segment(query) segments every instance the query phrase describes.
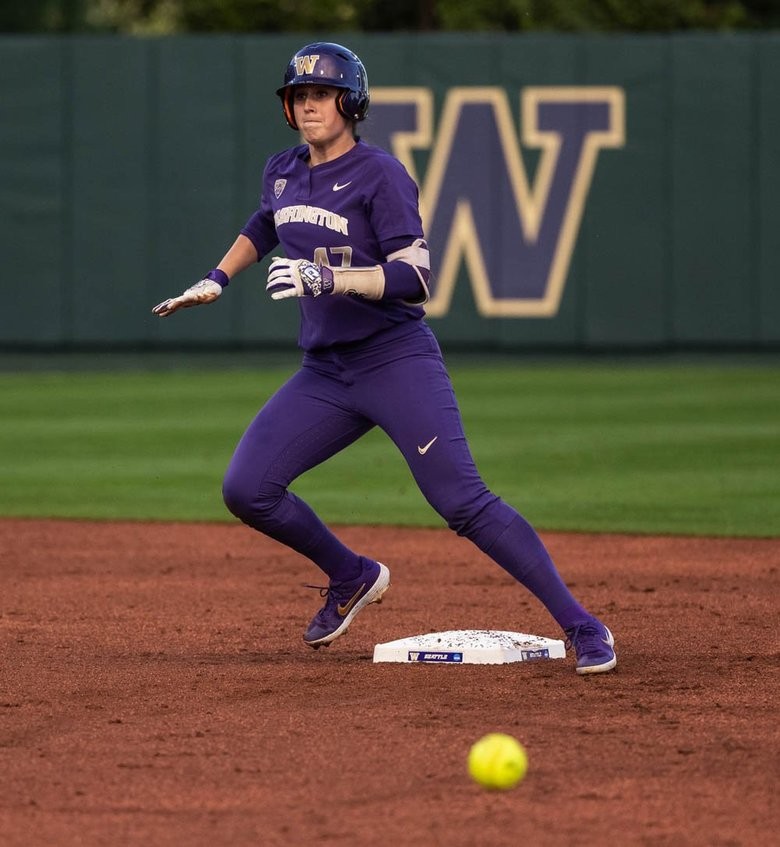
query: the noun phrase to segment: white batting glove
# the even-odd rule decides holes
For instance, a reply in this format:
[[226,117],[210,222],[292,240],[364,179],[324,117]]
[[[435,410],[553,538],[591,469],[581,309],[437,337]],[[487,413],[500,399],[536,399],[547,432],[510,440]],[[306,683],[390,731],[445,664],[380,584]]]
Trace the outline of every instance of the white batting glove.
[[153,308],[152,312],[161,317],[167,317],[179,309],[213,302],[221,295],[223,286],[213,280],[204,278],[185,290],[180,296],[167,299]]
[[299,259],[295,260],[277,257],[273,259],[269,267],[268,278],[266,290],[274,301],[294,297],[312,296],[316,297],[322,294],[332,294],[334,286],[333,271],[326,265],[319,266],[307,260]]

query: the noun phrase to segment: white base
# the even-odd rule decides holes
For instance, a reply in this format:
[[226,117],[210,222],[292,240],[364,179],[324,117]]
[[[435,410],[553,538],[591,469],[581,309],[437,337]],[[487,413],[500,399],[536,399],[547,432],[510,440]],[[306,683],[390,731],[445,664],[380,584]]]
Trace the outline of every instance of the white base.
[[482,630],[464,630],[425,634],[401,639],[374,646],[373,662],[461,664],[495,664],[565,658],[565,646],[563,641],[517,632]]

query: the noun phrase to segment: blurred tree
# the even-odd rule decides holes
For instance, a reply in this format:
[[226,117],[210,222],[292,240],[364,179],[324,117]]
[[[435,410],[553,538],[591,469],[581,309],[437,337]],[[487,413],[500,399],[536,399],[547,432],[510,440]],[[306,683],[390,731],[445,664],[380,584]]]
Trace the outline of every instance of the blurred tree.
[[0,32],[102,31],[138,34],[194,32],[393,31],[521,31],[536,30],[559,31],[631,31],[660,32],[691,29],[720,30],[780,28],[780,0],[641,0],[513,0],[332,0],[142,0],[4,0],[0,9]]
[[296,30],[343,29],[361,29],[360,13],[367,4],[364,0],[286,0],[229,0],[223,3],[212,0],[188,0],[183,11],[185,27],[191,31],[210,31],[214,29],[233,31],[275,32]]
[[584,31],[667,31],[691,29],[714,29],[757,28],[780,25],[780,0],[644,0],[640,4],[634,0],[481,0],[477,2],[440,0],[436,5],[437,28],[445,30],[503,30],[510,31],[533,30]]
[[183,15],[184,0],[86,0],[86,7],[84,19],[85,29],[104,31],[128,33],[139,35],[166,34],[185,31]]
[[76,31],[83,28],[84,6],[90,0],[5,0],[0,7],[0,32],[22,32],[45,31],[55,32],[66,31]]

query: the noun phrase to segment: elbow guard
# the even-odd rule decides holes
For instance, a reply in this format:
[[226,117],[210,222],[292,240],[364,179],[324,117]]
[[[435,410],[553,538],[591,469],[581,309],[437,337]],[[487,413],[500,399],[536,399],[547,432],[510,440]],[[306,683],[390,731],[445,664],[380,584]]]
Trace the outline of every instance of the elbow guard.
[[322,266],[321,270],[327,283],[331,281],[327,278],[332,276],[332,294],[350,294],[360,296],[370,300],[382,300],[385,296],[402,298],[407,302],[414,305],[420,305],[428,301],[429,297],[428,281],[430,276],[430,256],[426,242],[422,239],[417,239],[410,245],[387,256],[388,264],[392,262],[401,262],[410,267],[414,273],[414,280],[408,280],[403,286],[409,291],[421,292],[412,299],[407,299],[398,293],[393,293],[393,284],[390,291],[386,290],[387,281],[383,264],[359,268]]
[[399,261],[411,266],[416,275],[420,290],[420,294],[413,299],[405,299],[405,301],[413,305],[421,305],[427,302],[430,296],[428,285],[430,274],[430,256],[427,243],[424,239],[416,239],[412,244],[392,253],[387,256],[388,262]]

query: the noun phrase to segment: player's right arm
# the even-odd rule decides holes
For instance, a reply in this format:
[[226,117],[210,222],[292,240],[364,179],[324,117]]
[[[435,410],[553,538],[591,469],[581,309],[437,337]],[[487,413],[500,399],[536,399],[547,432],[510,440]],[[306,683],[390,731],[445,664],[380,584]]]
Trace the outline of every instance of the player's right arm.
[[[177,297],[167,299],[153,308],[153,313],[161,317],[166,317],[179,309],[212,302],[218,298],[231,279],[250,266],[258,262],[278,244],[274,223],[272,208],[264,191],[259,208],[255,211],[241,230],[236,240],[216,267],[197,282]],[[272,179],[267,173],[278,155],[267,162],[264,174],[264,185]]]
[[258,261],[257,251],[252,241],[243,234],[239,235],[234,243],[217,266],[204,277],[177,297],[167,299],[153,308],[152,312],[161,317],[167,317],[179,309],[212,302],[220,296],[224,287],[228,285],[231,278]]

